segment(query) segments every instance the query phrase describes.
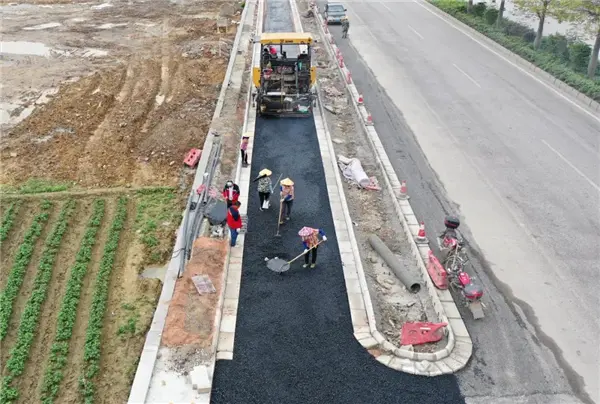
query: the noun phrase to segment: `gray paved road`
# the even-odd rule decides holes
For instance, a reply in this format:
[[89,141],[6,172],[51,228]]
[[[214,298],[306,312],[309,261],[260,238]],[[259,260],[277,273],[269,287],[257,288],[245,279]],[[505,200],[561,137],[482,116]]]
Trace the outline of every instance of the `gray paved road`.
[[428,11],[423,5],[413,2],[369,2],[347,2],[351,21],[350,40],[341,40],[339,28],[331,29],[369,109],[393,163],[401,178],[407,178],[415,212],[427,222],[430,234],[439,229],[445,211],[462,214],[471,240],[475,241],[483,257],[474,264],[488,295],[488,317],[482,322],[467,321],[477,347],[472,365],[459,378],[464,394],[487,403],[492,397],[543,403],[576,401],[568,396],[572,387],[585,402],[588,394],[598,401],[598,345],[599,323],[598,274],[599,264],[600,118],[586,114]]

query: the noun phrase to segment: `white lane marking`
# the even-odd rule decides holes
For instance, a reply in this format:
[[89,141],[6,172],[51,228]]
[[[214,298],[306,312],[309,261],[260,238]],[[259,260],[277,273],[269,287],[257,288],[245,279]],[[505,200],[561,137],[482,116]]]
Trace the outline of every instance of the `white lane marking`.
[[407,25],[408,28],[413,31],[416,35],[422,39],[424,39],[424,37],[411,26],[409,25]]
[[482,88],[481,87],[478,82],[477,82],[469,75],[459,67],[455,64],[453,64],[454,67],[466,77],[477,86],[480,88]]
[[565,157],[563,155],[544,140],[540,141],[545,145],[576,172],[591,185],[597,190],[600,192],[600,187],[582,172]]
[[388,7],[385,3],[381,2],[379,3],[385,8],[390,11],[392,11],[391,8]]
[[527,75],[553,92],[557,95],[597,121],[600,122],[600,118],[591,112],[581,106],[564,95],[552,86],[546,83],[534,75],[489,47],[485,44],[464,31],[459,27],[430,10],[426,7],[418,0],[413,0],[413,2],[417,4],[428,12],[435,16],[483,47]]
[[[409,25],[406,26],[416,35],[421,39],[424,39],[424,37],[411,26]],[[389,11],[392,12],[392,9],[387,6],[384,2],[380,2],[381,5]]]

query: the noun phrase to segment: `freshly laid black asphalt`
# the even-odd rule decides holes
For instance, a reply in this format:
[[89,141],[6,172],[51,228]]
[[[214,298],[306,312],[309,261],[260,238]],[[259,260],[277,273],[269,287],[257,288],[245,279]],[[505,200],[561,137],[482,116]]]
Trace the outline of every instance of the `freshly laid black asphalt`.
[[[245,241],[240,297],[236,329],[233,360],[218,361],[215,370],[212,394],[212,404],[260,404],[324,403],[331,404],[404,403],[435,404],[464,402],[454,376],[427,378],[401,373],[380,364],[354,338],[342,267],[329,202],[314,121],[306,118],[278,119],[257,119],[250,178],[255,178],[264,167],[272,169],[274,182],[281,172],[295,181],[296,198],[291,221],[281,228],[281,238],[275,238],[278,210],[278,198],[273,196],[271,211],[259,212],[259,200],[255,185],[251,186],[248,210],[248,229]],[[289,259],[301,253],[303,248],[297,233],[303,225],[325,229],[329,240],[320,248],[317,269],[302,269],[302,260],[296,261],[285,275],[279,275],[266,268],[264,257]]]

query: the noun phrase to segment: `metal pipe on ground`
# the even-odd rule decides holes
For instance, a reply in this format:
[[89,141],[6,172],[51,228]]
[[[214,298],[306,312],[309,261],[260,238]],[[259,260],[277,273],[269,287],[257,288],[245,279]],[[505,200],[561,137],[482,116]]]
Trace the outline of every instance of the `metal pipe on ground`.
[[377,235],[371,234],[368,240],[371,245],[383,259],[388,266],[390,267],[396,276],[405,286],[411,293],[417,293],[421,290],[421,285],[418,278],[402,270],[402,265],[392,252]]

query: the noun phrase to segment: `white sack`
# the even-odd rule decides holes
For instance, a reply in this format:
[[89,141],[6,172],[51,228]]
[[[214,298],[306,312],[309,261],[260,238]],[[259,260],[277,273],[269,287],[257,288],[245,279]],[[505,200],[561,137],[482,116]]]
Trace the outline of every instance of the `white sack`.
[[371,181],[363,169],[359,159],[355,158],[348,159],[343,156],[339,156],[339,164],[343,174],[345,178],[351,181],[358,183],[362,188],[366,187],[370,185]]

